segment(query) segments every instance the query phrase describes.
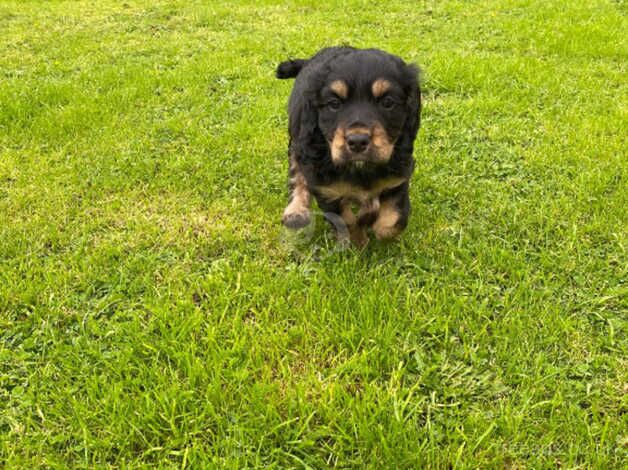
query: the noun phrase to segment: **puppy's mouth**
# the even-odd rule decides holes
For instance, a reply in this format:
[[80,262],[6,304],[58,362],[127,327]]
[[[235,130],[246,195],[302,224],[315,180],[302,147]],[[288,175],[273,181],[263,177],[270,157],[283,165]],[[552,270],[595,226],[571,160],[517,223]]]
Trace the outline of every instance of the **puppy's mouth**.
[[383,154],[382,150],[372,146],[363,152],[354,152],[347,148],[343,148],[338,152],[334,152],[334,149],[332,145],[332,159],[335,164],[339,166],[344,166],[358,169],[359,168],[363,168],[380,165],[387,163],[390,157],[390,155]]
[[376,153],[375,148],[373,150],[365,154],[363,153],[357,154],[350,152],[345,153],[343,157],[343,165],[350,169],[364,169],[377,166],[385,163]]
[[352,160],[345,161],[344,166],[350,169],[352,169],[361,170],[374,165],[373,162],[363,159],[352,159]]
[[373,152],[363,153],[357,153],[349,151],[345,151],[345,159],[346,163],[353,164],[363,164],[369,162],[371,162],[375,160],[371,154]]

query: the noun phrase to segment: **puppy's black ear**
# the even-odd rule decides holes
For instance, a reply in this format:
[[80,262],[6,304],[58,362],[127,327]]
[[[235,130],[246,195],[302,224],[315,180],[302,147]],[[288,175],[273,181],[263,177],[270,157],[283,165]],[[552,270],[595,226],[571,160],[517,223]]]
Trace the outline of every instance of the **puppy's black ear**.
[[407,117],[403,132],[404,137],[409,138],[411,142],[414,141],[420,125],[421,104],[420,75],[420,71],[416,65],[407,65],[405,70],[407,87],[406,91],[408,96],[406,104]]
[[292,78],[296,77],[301,70],[307,63],[309,61],[302,59],[295,59],[280,63],[276,70],[276,78],[283,79]]
[[299,139],[305,142],[311,142],[316,134],[319,133],[318,126],[318,109],[313,97],[308,97],[306,96],[304,101],[300,119],[300,128]]
[[293,143],[296,147],[295,149],[300,155],[304,155],[314,147],[322,137],[318,125],[317,86],[319,84],[313,84],[307,91],[295,97],[293,102],[290,103],[290,134],[294,140]]

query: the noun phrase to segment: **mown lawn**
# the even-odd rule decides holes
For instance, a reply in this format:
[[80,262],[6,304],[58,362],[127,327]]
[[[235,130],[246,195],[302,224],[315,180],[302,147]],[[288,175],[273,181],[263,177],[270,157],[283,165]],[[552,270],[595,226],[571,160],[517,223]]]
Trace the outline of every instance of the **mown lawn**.
[[[445,468],[507,467],[620,468],[628,456],[626,329],[628,193],[627,104],[628,12],[625,1],[471,1],[137,2],[0,2],[0,465],[10,468],[123,467],[300,467]],[[305,57],[324,46],[343,43],[386,49],[422,66],[425,93],[423,124],[417,143],[411,224],[398,243],[371,243],[364,252],[337,249],[319,215],[313,229],[294,237],[279,222],[286,199],[288,82],[274,79],[275,64],[289,57]]]

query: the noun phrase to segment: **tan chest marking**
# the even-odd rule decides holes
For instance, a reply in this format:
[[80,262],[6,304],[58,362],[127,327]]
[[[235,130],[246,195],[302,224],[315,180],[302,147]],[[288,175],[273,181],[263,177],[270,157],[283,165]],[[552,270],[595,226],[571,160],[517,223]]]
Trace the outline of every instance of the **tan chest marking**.
[[326,186],[318,186],[316,189],[323,197],[331,201],[346,199],[361,203],[363,203],[379,196],[383,191],[397,187],[406,181],[406,178],[400,177],[392,177],[376,181],[372,187],[368,189],[343,181],[336,182]]

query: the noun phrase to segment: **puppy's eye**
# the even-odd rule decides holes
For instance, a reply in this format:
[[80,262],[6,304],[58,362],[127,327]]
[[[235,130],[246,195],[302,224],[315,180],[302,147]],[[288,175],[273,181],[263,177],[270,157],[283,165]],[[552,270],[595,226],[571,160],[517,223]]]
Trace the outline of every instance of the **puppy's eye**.
[[338,99],[331,99],[331,100],[327,102],[327,107],[333,111],[335,111],[339,110],[342,105],[342,102]]
[[395,107],[396,103],[394,99],[389,96],[385,96],[380,102],[380,104],[384,109],[389,110],[393,109]]

